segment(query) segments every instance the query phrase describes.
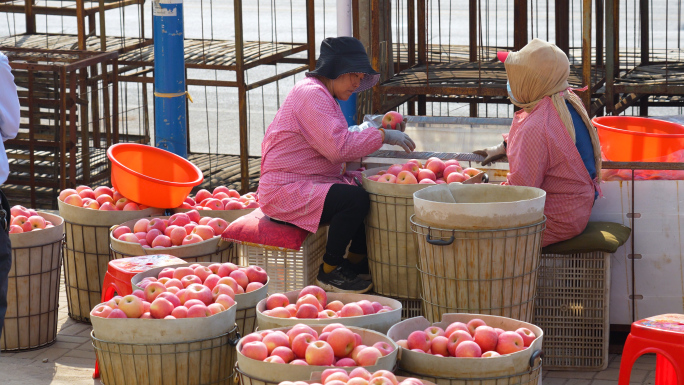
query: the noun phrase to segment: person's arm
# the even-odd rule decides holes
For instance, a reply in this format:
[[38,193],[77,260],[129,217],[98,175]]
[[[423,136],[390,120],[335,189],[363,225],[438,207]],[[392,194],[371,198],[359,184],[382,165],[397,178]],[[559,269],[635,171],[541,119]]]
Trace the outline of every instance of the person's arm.
[[314,88],[302,96],[294,112],[296,117],[302,128],[301,132],[308,143],[334,164],[352,161],[363,157],[379,149],[383,141],[383,137],[379,129],[371,128],[358,132],[350,132],[346,124],[338,119],[336,114],[335,105],[331,103],[330,96],[321,89]]
[[520,130],[514,138],[514,143],[509,142],[508,151],[508,157],[511,171],[508,173],[506,184],[521,186],[540,187],[549,168],[549,160],[547,136],[543,134],[544,130],[539,130],[534,127],[527,126]]
[[15,138],[18,132],[20,119],[20,108],[17,90],[8,60],[4,54],[0,53],[0,91],[0,119],[0,134],[3,142],[9,139]]

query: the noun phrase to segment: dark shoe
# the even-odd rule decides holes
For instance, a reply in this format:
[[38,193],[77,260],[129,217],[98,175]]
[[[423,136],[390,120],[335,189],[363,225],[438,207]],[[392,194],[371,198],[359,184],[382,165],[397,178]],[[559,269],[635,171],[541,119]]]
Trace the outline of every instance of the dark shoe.
[[357,274],[357,277],[362,279],[366,281],[371,281],[371,276],[369,268],[368,259],[364,258],[361,262],[357,263],[353,263],[346,259],[345,259],[344,263],[348,269],[352,270],[353,272]]
[[325,273],[322,264],[319,268],[319,272],[317,278],[317,285],[327,291],[342,293],[353,293],[360,294],[368,292],[372,287],[372,283],[364,280],[357,277],[356,273],[346,267],[346,264],[342,264],[338,266],[330,273]]

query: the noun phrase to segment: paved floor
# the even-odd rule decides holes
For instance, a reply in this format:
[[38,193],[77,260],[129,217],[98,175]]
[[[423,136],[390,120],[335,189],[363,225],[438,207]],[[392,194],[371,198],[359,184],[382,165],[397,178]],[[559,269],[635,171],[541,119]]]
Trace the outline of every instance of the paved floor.
[[[63,280],[60,290],[58,333],[56,341],[53,345],[42,349],[17,353],[0,353],[0,385],[37,385],[50,384],[89,385],[102,384],[99,380],[91,379],[95,362],[95,356],[90,337],[91,325],[80,323],[68,318],[66,296]],[[621,355],[610,355],[608,368],[603,371],[543,371],[543,385],[617,385]],[[636,363],[631,375],[632,384],[655,385],[655,356],[643,356]]]

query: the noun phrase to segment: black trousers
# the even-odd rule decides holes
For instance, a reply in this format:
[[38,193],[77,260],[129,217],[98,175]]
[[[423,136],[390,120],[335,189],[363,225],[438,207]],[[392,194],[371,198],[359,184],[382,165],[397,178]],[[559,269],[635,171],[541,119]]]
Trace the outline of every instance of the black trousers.
[[320,223],[329,223],[326,253],[323,259],[325,263],[332,265],[338,265],[343,261],[346,249],[350,242],[349,251],[358,254],[367,254],[366,238],[364,220],[370,208],[370,201],[368,193],[361,187],[343,184],[333,184],[326,196]]
[[[2,209],[5,210],[6,216],[6,227],[4,222],[0,216],[0,334],[1,334],[4,322],[7,306],[8,278],[11,266],[11,245],[9,237],[10,205],[0,189],[0,201]],[[0,215],[2,215],[2,211],[0,211]]]

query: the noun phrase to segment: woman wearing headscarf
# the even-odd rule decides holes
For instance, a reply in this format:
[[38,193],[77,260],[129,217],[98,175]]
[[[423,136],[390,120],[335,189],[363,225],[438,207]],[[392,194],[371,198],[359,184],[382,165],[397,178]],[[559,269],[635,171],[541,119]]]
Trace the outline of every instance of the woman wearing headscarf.
[[[316,232],[320,224],[329,223],[327,246],[317,278],[319,285],[329,291],[360,293],[367,292],[373,286],[368,280],[368,267],[364,221],[370,206],[368,194],[360,185],[361,173],[346,170],[346,163],[362,158],[377,150],[385,143],[402,146],[408,153],[415,149],[415,144],[403,131],[405,124],[398,130],[383,130],[370,121],[349,128],[337,100],[347,100],[352,94],[374,87],[380,76],[371,66],[361,41],[351,37],[325,38],[322,44],[315,71],[306,72],[306,78],[298,82],[289,93],[266,132],[262,144],[261,174],[258,193],[262,211],[274,220],[289,223],[311,232]],[[350,252],[344,259],[348,247]]]
[[504,64],[508,78],[508,91],[511,102],[521,109],[515,113],[509,134],[504,136],[504,142],[496,146],[474,152],[485,157],[483,166],[507,156],[510,168],[505,184],[541,188],[547,192],[544,213],[547,217],[546,228],[543,237],[543,246],[569,239],[581,233],[587,225],[593,204],[599,193],[599,182],[601,166],[601,151],[597,133],[580,98],[570,89],[568,81],[570,70],[568,59],[564,52],[554,45],[536,38],[517,52],[499,52],[498,57]]

